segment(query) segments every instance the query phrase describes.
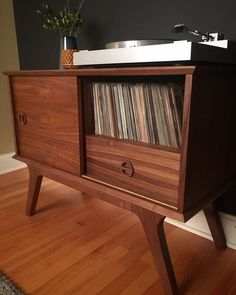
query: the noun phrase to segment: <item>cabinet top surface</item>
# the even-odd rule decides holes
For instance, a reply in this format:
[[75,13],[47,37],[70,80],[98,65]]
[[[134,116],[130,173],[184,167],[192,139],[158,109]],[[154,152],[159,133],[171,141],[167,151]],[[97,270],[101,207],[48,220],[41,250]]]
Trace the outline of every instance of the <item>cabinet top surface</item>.
[[154,66],[150,67],[135,67],[105,68],[82,68],[67,70],[33,70],[11,71],[5,71],[4,74],[11,76],[69,76],[93,76],[112,75],[116,76],[123,75],[169,75],[174,74],[172,75],[177,75],[192,74],[196,70],[197,66]]
[[193,74],[197,72],[208,71],[215,71],[214,72],[227,70],[236,73],[236,67],[232,66],[222,66],[218,65],[204,66],[188,66],[156,66],[134,67],[123,67],[91,68],[81,68],[66,70],[28,70],[8,71],[2,72],[6,75],[11,76],[107,76],[105,75],[114,76],[136,76],[165,75],[182,75]]

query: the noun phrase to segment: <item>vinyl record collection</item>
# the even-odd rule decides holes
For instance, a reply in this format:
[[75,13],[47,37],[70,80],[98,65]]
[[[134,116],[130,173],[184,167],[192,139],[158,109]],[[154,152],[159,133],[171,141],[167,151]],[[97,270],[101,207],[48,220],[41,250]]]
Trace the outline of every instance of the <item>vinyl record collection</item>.
[[183,85],[176,83],[121,83],[93,82],[92,86],[94,110],[95,134],[143,142],[151,144],[157,144],[179,148],[181,146],[183,102]]

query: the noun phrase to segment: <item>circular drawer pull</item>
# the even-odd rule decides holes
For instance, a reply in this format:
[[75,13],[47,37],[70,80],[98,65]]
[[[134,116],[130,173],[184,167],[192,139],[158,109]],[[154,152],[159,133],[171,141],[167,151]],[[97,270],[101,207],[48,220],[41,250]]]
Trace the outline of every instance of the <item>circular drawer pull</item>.
[[127,161],[128,162],[123,162],[121,165],[121,172],[124,176],[131,177],[133,175],[134,171],[134,169],[131,163]]

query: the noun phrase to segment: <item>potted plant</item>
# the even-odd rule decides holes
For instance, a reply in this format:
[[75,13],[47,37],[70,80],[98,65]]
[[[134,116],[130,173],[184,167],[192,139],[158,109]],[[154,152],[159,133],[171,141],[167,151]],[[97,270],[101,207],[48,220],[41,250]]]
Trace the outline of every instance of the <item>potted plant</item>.
[[[36,12],[41,16],[42,24],[43,28],[47,29],[59,34],[60,38],[60,52],[68,55],[68,54],[72,56],[73,52],[77,50],[77,40],[76,38],[84,24],[84,20],[81,14],[81,11],[84,5],[85,0],[81,1],[77,9],[72,10],[70,4],[69,0],[66,0],[66,4],[64,8],[58,12],[55,12],[51,5],[46,3],[42,3],[42,7]],[[62,51],[67,50],[66,53]],[[61,58],[63,59],[63,55]]]

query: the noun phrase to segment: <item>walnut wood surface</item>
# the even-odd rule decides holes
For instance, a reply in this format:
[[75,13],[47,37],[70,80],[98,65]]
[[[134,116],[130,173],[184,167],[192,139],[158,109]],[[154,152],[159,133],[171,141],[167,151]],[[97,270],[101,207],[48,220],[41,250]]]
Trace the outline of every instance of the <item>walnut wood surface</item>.
[[125,75],[129,76],[136,75],[176,75],[191,74],[195,71],[196,67],[194,66],[164,66],[150,67],[131,67],[109,68],[82,68],[74,70],[40,70],[13,71],[9,71],[3,72],[9,76],[66,76],[116,76]]
[[[78,175],[80,174],[80,161],[78,111],[77,77],[45,77],[12,77],[12,90],[13,104],[15,116],[15,125],[17,144],[17,148],[19,155],[35,160],[56,168]],[[23,113],[26,117],[26,124],[21,124],[18,116]]]
[[183,211],[183,207],[185,202],[185,194],[186,176],[186,172],[188,159],[187,158],[188,151],[189,131],[190,114],[191,108],[192,83],[193,77],[192,75],[186,75],[185,77],[184,98],[183,110],[182,127],[182,144],[181,148],[180,169],[180,173],[179,192],[178,206],[179,210]]
[[221,250],[224,250],[226,247],[226,239],[222,225],[220,218],[217,211],[215,209],[212,204],[209,204],[208,206],[203,209],[209,227],[214,241],[217,248]]
[[[180,158],[180,154],[160,150],[140,145],[135,145],[129,143],[98,136],[86,136],[87,175],[93,178],[118,187],[159,201],[168,205],[177,207],[178,199],[179,168]],[[122,164],[127,162],[131,163],[134,171],[131,177],[122,174]]]
[[[125,209],[130,210],[133,205],[142,207],[146,209],[157,213],[164,216],[168,216],[180,221],[185,221],[185,216],[181,213],[174,209],[154,202],[150,199],[144,199],[138,198],[134,195],[121,190],[117,190],[116,188],[104,185],[104,183],[100,183],[91,179],[83,177],[79,177],[70,173],[65,172],[61,170],[53,168],[38,162],[25,158],[16,155],[14,158],[25,163],[29,166],[37,167],[39,174],[63,184],[67,185],[81,191],[94,195],[98,198],[114,205]],[[191,212],[188,212],[188,218],[192,217]]]
[[161,278],[164,291],[165,295],[175,295],[179,294],[174,272],[172,264],[170,257],[163,226],[164,221],[164,217],[142,208],[135,208],[133,211],[138,215],[142,223],[154,259],[155,264]]
[[[183,143],[181,151],[177,176],[171,180],[167,190],[173,189],[174,193],[165,192],[169,181],[158,181],[165,185],[164,192],[165,196],[160,200],[168,205],[172,204],[182,212],[182,217],[186,220],[230,187],[235,181],[235,145],[234,129],[233,106],[236,101],[233,84],[236,76],[236,70],[232,67],[211,66],[207,67],[174,67],[100,68],[83,69],[68,71],[33,71],[7,72],[12,82],[13,101],[15,100],[15,115],[18,152],[21,157],[28,158],[55,168],[79,175],[81,171],[90,175],[86,171],[87,164],[85,134],[93,131],[92,108],[91,104],[86,104],[87,108],[83,109],[81,96],[89,97],[88,90],[77,76],[88,81],[97,77],[105,77],[116,76],[116,78],[127,76],[144,76],[146,80],[151,76],[162,75],[181,76],[185,75],[185,88],[183,126]],[[138,194],[143,192],[149,185],[152,199],[157,201],[160,191],[156,191],[155,179],[159,171],[152,172],[150,179],[145,170],[149,170],[150,163],[148,159],[147,169],[143,160],[140,172],[144,185],[148,183],[145,188],[137,188]],[[19,124],[17,120],[19,112],[24,114],[25,109],[30,112],[26,116],[26,124]],[[98,175],[96,168],[96,179],[102,176],[101,185],[108,174],[108,170],[114,167],[109,163],[110,167]],[[118,181],[118,177],[113,177],[114,185],[123,185],[122,181]],[[131,190],[131,182],[126,181],[125,188]],[[85,123],[90,120],[89,132]],[[74,120],[68,120],[69,116]],[[134,151],[137,145],[133,145]],[[160,173],[164,175],[162,168]],[[31,98],[35,96],[37,100]],[[86,110],[85,115],[82,110]]]
[[236,180],[236,156],[235,152],[236,148],[236,139],[235,135],[236,118],[235,114],[236,104],[236,87],[235,89],[236,73],[234,68],[222,68],[215,69],[210,67],[207,69],[199,69],[194,73],[191,87],[190,106],[189,115],[187,112],[184,116],[189,116],[183,128],[188,129],[188,135],[184,140],[184,146],[181,160],[186,162],[185,167],[185,182],[183,192],[182,207],[180,204],[180,209],[184,211],[198,206],[198,203],[202,203],[209,200],[209,195],[212,199],[216,198],[231,186]]
[[35,212],[40,191],[43,176],[39,174],[39,169],[37,169],[37,167],[32,166],[28,166],[29,172],[29,183],[27,200],[26,209],[26,215],[29,216],[33,215]]

